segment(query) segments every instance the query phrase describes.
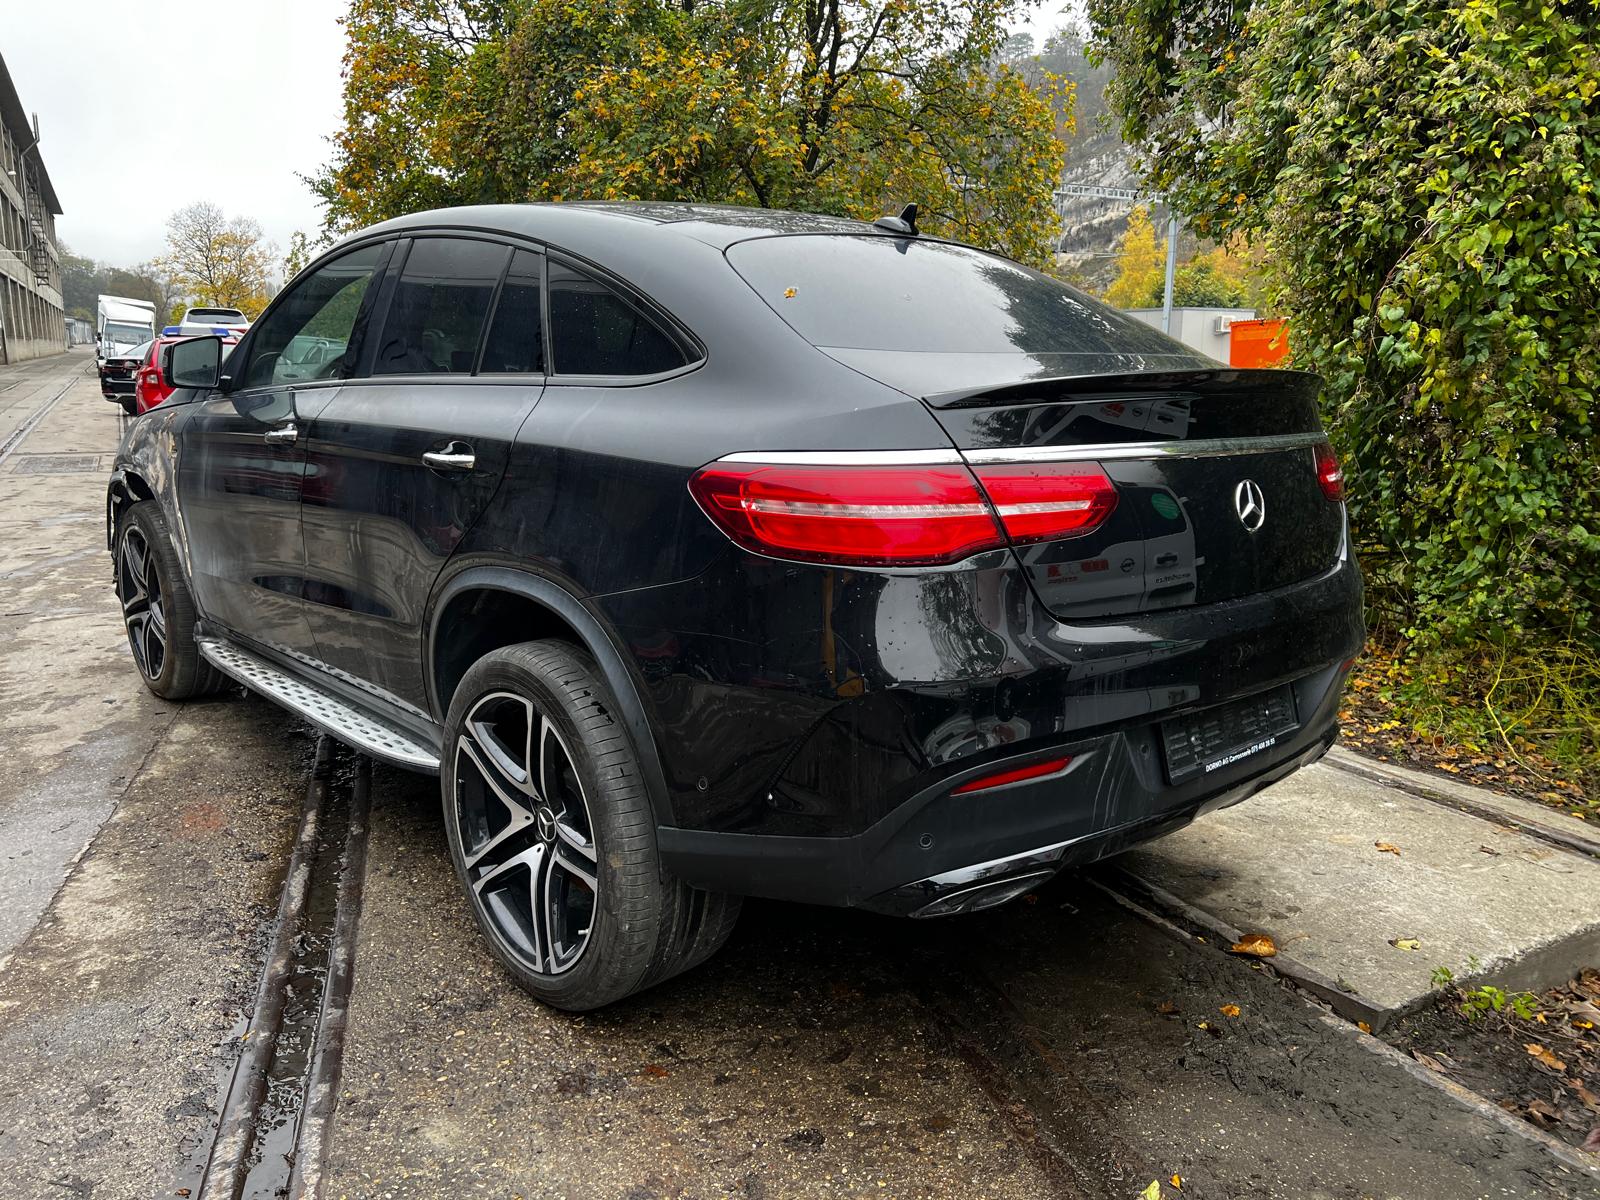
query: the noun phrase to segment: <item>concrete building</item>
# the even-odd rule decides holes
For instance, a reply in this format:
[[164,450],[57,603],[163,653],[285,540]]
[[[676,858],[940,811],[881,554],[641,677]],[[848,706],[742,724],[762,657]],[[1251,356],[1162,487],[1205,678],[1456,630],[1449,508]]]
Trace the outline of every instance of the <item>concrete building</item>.
[[[1230,330],[1233,321],[1255,318],[1255,309],[1177,306],[1172,309],[1170,334],[1189,347],[1222,363],[1230,362]],[[1162,327],[1163,310],[1157,307],[1123,310],[1131,317],[1157,329]]]
[[12,363],[66,350],[67,340],[55,219],[62,211],[40,153],[37,132],[17,93],[4,60],[0,56],[0,363]]

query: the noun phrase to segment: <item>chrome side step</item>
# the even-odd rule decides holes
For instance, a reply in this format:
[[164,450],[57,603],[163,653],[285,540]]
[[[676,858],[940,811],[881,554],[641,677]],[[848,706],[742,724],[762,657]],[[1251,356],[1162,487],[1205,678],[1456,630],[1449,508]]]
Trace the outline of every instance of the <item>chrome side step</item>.
[[231,678],[301,716],[339,740],[368,755],[408,769],[436,774],[440,766],[438,755],[410,735],[370,715],[232,643],[214,638],[198,639],[198,648],[205,659]]

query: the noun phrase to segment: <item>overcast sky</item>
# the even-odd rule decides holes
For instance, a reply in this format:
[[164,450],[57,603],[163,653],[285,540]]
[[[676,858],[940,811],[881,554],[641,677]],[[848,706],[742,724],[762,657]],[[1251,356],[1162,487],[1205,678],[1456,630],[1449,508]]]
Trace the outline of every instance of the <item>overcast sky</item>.
[[[282,252],[294,231],[317,232],[322,212],[298,174],[313,172],[328,159],[328,142],[340,120],[341,0],[263,0],[222,6],[140,0],[62,0],[53,4],[4,0],[9,11],[0,27],[0,49],[25,109],[39,114],[42,156],[65,213],[58,220],[59,235],[75,252],[116,265],[133,265],[163,251],[168,214],[197,199],[218,203],[228,214],[255,217]],[[1046,0],[1025,27],[1039,43],[1059,24],[1068,0]]]

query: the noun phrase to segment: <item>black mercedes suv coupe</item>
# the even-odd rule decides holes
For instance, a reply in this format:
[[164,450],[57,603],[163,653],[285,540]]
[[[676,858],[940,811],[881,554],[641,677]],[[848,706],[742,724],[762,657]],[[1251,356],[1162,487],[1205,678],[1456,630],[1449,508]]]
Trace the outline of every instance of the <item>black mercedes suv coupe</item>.
[[1338,467],[1319,424],[1314,375],[1228,369],[1031,268],[916,231],[914,213],[873,223],[763,210],[640,203],[456,208],[384,222],[335,246],[288,284],[225,362],[214,337],[176,343],[163,364],[178,392],[129,426],[109,484],[108,535],[133,658],[153,692],[177,700],[242,682],[376,759],[439,776],[449,848],[472,912],[494,952],[529,992],[566,1010],[603,1005],[701,962],[727,938],[744,895],[837,905],[922,917],[973,911],[1019,896],[1064,867],[1101,858],[1239,800],[1321,756],[1335,739],[1337,698],[1364,631]]

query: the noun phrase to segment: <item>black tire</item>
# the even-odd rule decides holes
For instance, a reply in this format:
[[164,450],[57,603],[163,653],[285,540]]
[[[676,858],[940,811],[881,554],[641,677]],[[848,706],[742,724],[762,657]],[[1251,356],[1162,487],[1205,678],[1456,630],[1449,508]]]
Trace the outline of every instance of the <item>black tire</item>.
[[610,1004],[703,962],[727,940],[739,913],[740,898],[699,892],[670,877],[660,866],[653,815],[636,754],[593,662],[582,650],[566,642],[547,640],[506,647],[484,656],[466,673],[451,702],[441,777],[442,806],[451,857],[475,920],[496,957],[528,993],[560,1010],[587,1011]]
[[123,411],[127,416],[132,417],[137,415],[136,401],[129,399],[120,399],[118,402]]
[[194,636],[196,610],[158,503],[143,500],[131,506],[118,524],[114,546],[115,584],[134,662],[149,690],[167,700],[183,700],[215,692],[227,684],[225,677],[201,657]]

